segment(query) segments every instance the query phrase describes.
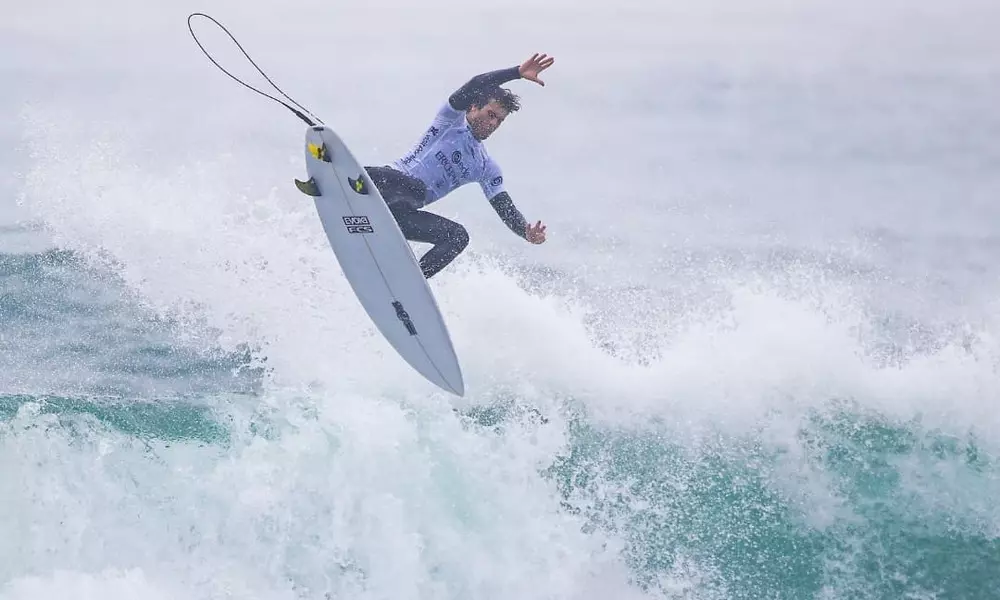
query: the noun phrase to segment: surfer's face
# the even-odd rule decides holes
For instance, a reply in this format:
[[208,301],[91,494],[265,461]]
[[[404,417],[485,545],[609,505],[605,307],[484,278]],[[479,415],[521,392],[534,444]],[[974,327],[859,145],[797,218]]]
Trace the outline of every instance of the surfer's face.
[[472,106],[467,113],[467,120],[474,136],[479,140],[483,140],[490,136],[503,122],[509,112],[495,100],[492,100],[482,107]]

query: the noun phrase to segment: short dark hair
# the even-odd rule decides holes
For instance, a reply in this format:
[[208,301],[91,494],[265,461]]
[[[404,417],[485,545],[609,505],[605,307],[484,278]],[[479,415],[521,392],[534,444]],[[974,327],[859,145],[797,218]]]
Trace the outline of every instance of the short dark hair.
[[508,113],[512,113],[518,111],[520,107],[520,98],[515,94],[506,88],[497,88],[496,93],[491,99],[497,101]]
[[520,107],[520,97],[506,88],[495,87],[479,90],[471,105],[481,107],[494,100],[504,108],[509,113],[516,112]]

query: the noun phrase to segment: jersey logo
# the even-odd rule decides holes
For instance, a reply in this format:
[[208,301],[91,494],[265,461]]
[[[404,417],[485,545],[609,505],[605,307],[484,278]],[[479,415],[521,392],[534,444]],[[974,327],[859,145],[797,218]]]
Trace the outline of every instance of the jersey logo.
[[491,186],[496,187],[502,184],[503,180],[503,176],[498,176],[491,180]]
[[365,182],[360,175],[357,180],[348,177],[348,181],[352,189],[357,193],[363,195],[368,195],[369,191]]
[[[470,174],[468,167],[461,161],[461,152],[457,151],[452,153],[451,163],[446,155],[443,151],[439,150],[434,155],[444,172],[453,187],[457,187],[462,184],[462,179],[468,178]],[[455,164],[462,171],[457,173]]]
[[424,150],[434,137],[436,137],[441,131],[435,126],[431,126],[419,143],[408,155],[403,158],[401,162],[403,165],[407,165],[416,160],[418,155]]
[[370,223],[369,217],[363,215],[359,216],[343,216],[343,221],[349,233],[354,234],[370,234],[374,233],[374,230]]

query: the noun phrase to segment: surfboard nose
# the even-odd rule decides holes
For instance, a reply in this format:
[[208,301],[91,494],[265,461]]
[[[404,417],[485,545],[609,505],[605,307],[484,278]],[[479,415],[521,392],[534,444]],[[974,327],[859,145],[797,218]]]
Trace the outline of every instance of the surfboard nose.
[[402,356],[414,369],[430,382],[444,390],[463,397],[465,390],[463,376],[456,357],[452,356],[452,360],[441,360],[442,356],[435,356],[406,353]]
[[446,383],[451,392],[462,398],[465,392],[464,383],[461,372],[459,371],[449,375],[451,376],[446,381]]

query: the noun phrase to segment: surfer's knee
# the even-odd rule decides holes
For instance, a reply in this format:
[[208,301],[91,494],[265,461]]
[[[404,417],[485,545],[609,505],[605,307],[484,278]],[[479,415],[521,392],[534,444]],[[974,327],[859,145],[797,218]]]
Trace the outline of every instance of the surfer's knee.
[[456,252],[460,252],[464,250],[469,243],[470,239],[469,235],[465,227],[456,223],[450,234],[449,240],[456,250]]

